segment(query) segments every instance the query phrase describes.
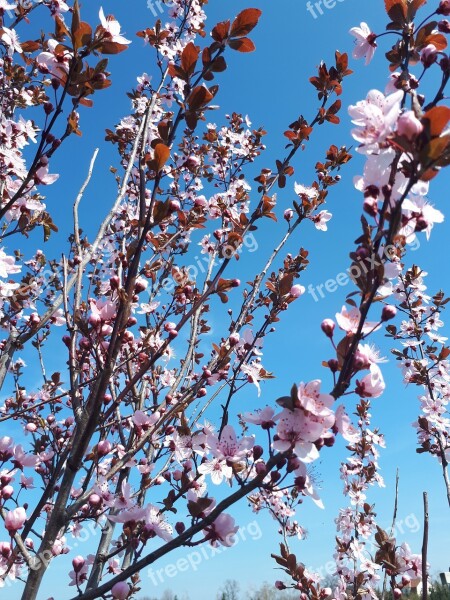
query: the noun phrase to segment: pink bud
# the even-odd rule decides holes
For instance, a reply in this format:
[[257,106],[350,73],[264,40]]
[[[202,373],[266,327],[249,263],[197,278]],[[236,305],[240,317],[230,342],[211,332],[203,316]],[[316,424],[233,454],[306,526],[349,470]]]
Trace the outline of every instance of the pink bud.
[[102,501],[101,497],[99,495],[95,494],[91,494],[89,497],[89,504],[94,507],[101,505]]
[[293,286],[292,286],[290,290],[290,295],[294,298],[298,298],[305,293],[305,287],[301,285],[297,284]]
[[333,320],[328,318],[329,319],[324,319],[321,324],[321,328],[327,337],[332,338],[333,336],[334,330],[335,328],[335,324]]
[[11,498],[14,492],[14,488],[10,485],[6,485],[8,486],[3,487],[1,494],[2,498],[5,500],[7,500]]
[[74,557],[72,561],[72,565],[74,569],[75,573],[76,573],[80,572],[83,567],[85,563],[85,560],[81,555]]
[[436,11],[437,14],[441,14],[445,16],[449,16],[450,14],[450,0],[441,0],[441,1],[437,10]]
[[393,592],[393,593],[395,600],[399,600],[401,598],[402,594],[401,590],[399,588],[395,588]]
[[0,542],[0,555],[6,558],[10,555],[11,551],[11,544],[8,542]]
[[4,521],[5,527],[10,534],[15,534],[18,530],[22,528],[27,518],[25,510],[23,507],[19,507],[7,513]]
[[230,346],[234,346],[238,344],[240,340],[240,337],[238,333],[234,333],[229,336],[229,340]]
[[397,312],[397,308],[395,306],[391,305],[387,305],[383,307],[381,319],[383,321],[388,321],[396,317]]
[[168,205],[170,210],[173,211],[177,211],[181,210],[181,206],[179,201],[177,200],[170,200]]
[[397,124],[397,133],[401,136],[405,137],[411,141],[415,139],[423,130],[423,126],[421,122],[415,115],[414,111],[405,111],[399,118]]
[[294,212],[292,209],[288,209],[284,211],[284,219],[288,222],[293,219]]
[[28,423],[26,426],[26,430],[29,432],[35,432],[37,429],[37,427],[35,423]]
[[119,600],[125,600],[128,598],[130,590],[128,584],[125,582],[118,582],[112,587],[111,592],[114,599]]
[[112,447],[111,443],[107,440],[103,440],[98,443],[97,448],[98,456],[100,457],[105,456],[111,451]]
[[286,586],[282,581],[278,580],[275,583],[275,585],[276,589],[281,590],[287,589],[286,588]]
[[438,52],[436,48],[433,44],[429,44],[421,51],[421,61],[425,68],[429,68],[437,59]]
[[99,315],[95,314],[91,314],[89,317],[89,322],[92,326],[96,327],[101,324],[101,319]]

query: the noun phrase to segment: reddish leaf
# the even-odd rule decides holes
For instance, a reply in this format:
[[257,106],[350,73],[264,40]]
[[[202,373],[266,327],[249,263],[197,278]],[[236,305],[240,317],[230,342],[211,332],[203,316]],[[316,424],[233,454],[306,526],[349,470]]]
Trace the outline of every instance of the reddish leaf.
[[170,156],[170,148],[164,144],[158,144],[155,148],[154,157],[156,168],[155,170],[158,172],[163,168]]
[[87,107],[91,107],[93,106],[93,102],[91,99],[85,98],[81,98],[79,101],[80,104]]
[[253,42],[248,38],[241,38],[239,39],[230,40],[229,45],[231,48],[240,52],[244,52],[246,53],[255,51],[255,46]]
[[72,11],[72,18],[71,29],[72,39],[73,39],[80,25],[80,11],[79,4],[78,0],[75,0],[74,5]]
[[229,31],[230,27],[230,21],[225,21],[217,24],[213,29],[211,33],[212,36],[215,41],[220,43],[224,41],[228,36]]
[[82,47],[86,45],[90,44],[92,35],[92,29],[89,24],[85,22],[81,22],[78,27],[73,33],[73,39],[74,49],[77,50]]
[[450,119],[450,108],[445,106],[436,106],[427,111],[422,118],[425,119],[429,122],[430,132],[431,137],[435,137],[440,135],[444,129]]
[[257,24],[262,13],[262,11],[258,9],[253,8],[249,8],[244,10],[237,16],[232,25],[230,33],[230,37],[237,37],[246,36]]
[[127,49],[128,47],[127,45],[123,45],[115,42],[106,41],[105,40],[97,50],[103,54],[108,54],[112,55],[120,53]]
[[27,41],[20,44],[24,52],[29,53],[35,52],[37,50],[41,48],[41,44],[39,42],[29,40],[31,41]]
[[401,29],[405,25],[407,18],[407,0],[385,0],[385,4],[387,12],[392,22],[388,25],[388,29]]
[[63,41],[66,36],[69,35],[69,32],[66,25],[58,15],[55,15],[55,39],[60,42]]
[[181,66],[187,76],[188,80],[192,75],[194,73],[200,50],[199,47],[195,46],[191,41],[183,51],[181,58]]
[[212,93],[204,86],[197,86],[190,94],[187,101],[189,106],[191,110],[197,110],[202,107],[207,105],[214,97]]

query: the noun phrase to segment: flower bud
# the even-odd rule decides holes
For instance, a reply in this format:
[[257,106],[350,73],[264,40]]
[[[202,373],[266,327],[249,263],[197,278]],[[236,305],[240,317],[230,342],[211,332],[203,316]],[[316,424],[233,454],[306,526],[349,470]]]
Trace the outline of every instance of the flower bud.
[[397,124],[397,133],[401,136],[405,136],[408,140],[413,141],[423,130],[423,126],[421,122],[415,115],[414,111],[409,110],[403,113],[399,118]]
[[239,343],[240,339],[240,337],[238,333],[234,333],[229,336],[229,342],[231,347],[235,346]]
[[180,535],[185,531],[186,527],[184,523],[182,522],[177,522],[175,525],[175,529],[178,534]]
[[421,62],[425,68],[429,68],[437,59],[438,52],[436,48],[433,44],[429,44],[421,51]]
[[286,209],[284,212],[284,219],[288,222],[292,220],[294,213],[293,209],[289,208],[291,209]]
[[14,492],[14,488],[10,485],[6,485],[8,486],[3,487],[1,493],[2,498],[5,500],[7,500],[11,498]]
[[437,14],[440,14],[445,16],[449,16],[450,14],[450,0],[441,0],[441,1],[437,10],[436,11]]
[[386,305],[385,307],[384,305],[382,312],[381,319],[383,322],[388,321],[396,317],[397,312],[397,308],[395,306],[391,305]]
[[112,596],[115,600],[126,600],[128,597],[130,592],[130,588],[126,582],[118,582],[113,586],[111,590]]
[[255,445],[253,448],[253,456],[254,460],[258,460],[262,456],[264,452],[263,448],[259,445]]
[[321,324],[321,328],[327,337],[332,338],[333,336],[334,331],[335,327],[335,324],[333,320],[328,318],[328,319],[323,320]]
[[72,561],[72,565],[74,569],[75,573],[76,573],[80,572],[83,567],[85,563],[85,559],[81,556],[75,556]]
[[290,290],[290,295],[294,298],[298,298],[305,293],[305,287],[301,285],[297,284],[293,286],[292,286]]
[[111,443],[107,440],[103,440],[98,443],[97,448],[97,452],[99,457],[105,456],[110,452],[111,452],[112,447]]

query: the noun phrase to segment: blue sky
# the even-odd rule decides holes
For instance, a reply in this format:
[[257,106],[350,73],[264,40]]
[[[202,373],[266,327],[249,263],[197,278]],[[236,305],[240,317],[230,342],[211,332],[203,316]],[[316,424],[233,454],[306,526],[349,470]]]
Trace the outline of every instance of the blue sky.
[[[224,114],[234,111],[248,114],[255,126],[263,125],[268,133],[266,140],[268,149],[255,168],[271,165],[284,155],[284,129],[301,114],[312,116],[317,96],[308,81],[322,58],[331,65],[335,49],[351,53],[352,41],[348,29],[366,20],[376,33],[387,23],[382,1],[342,0],[315,20],[307,10],[305,0],[244,2],[211,0],[207,6],[210,26],[252,5],[263,9],[262,21],[252,35],[258,50],[252,55],[229,54],[229,69],[217,79],[221,88],[217,101],[221,108],[208,119],[220,123]],[[104,132],[130,111],[129,101],[125,94],[142,72],[152,73],[152,51],[133,33],[154,24],[154,18],[145,1],[89,0],[82,14],[92,23],[100,6],[118,18],[127,37],[134,40],[128,52],[110,59],[113,87],[94,97],[94,110],[83,109],[81,127],[84,137],[69,139],[67,148],[55,159],[52,171],[61,173],[61,180],[48,190],[48,206],[61,231],[50,244],[55,248],[66,238],[71,226],[69,208],[83,179],[94,147],[102,147],[92,184],[82,204],[81,220],[87,231],[94,232],[116,188],[108,166],[117,164],[114,147],[103,145]],[[438,462],[415,453],[416,437],[411,424],[418,414],[417,390],[403,387],[400,372],[392,361],[383,367],[388,388],[383,397],[373,402],[373,423],[382,427],[388,444],[379,461],[388,488],[373,491],[369,502],[375,502],[381,526],[389,526],[392,516],[396,467],[400,468],[399,535],[419,553],[421,544],[422,492],[428,490],[430,506],[430,559],[433,573],[450,567],[450,518]],[[340,310],[350,286],[345,287],[317,302],[308,294],[294,304],[265,348],[264,365],[278,377],[264,385],[261,404],[269,403],[289,389],[293,382],[322,378],[326,389],[332,383],[320,362],[332,356],[326,339],[320,332],[320,321]],[[197,600],[211,600],[221,582],[230,577],[241,581],[241,589],[280,577],[269,554],[278,550],[277,523],[262,514],[252,527],[255,517],[244,503],[230,512],[253,533],[219,556],[203,558],[196,571],[190,567],[156,585],[143,573],[143,595],[159,595],[168,586],[178,593],[185,591]],[[343,183],[330,192],[327,209],[334,214],[326,234],[304,226],[290,248],[306,247],[310,252],[311,266],[302,278],[303,285],[323,283],[346,269],[354,238],[358,237],[362,198],[352,185],[352,177],[362,172],[363,158],[357,155],[343,174]],[[306,565],[320,569],[333,557],[334,519],[339,507],[345,505],[339,473],[339,462],[346,452],[341,442],[336,449],[323,452],[317,465],[325,511],[306,500],[297,518],[310,532],[306,541],[293,541],[293,550]],[[293,180],[309,185],[313,176],[313,167],[330,143],[351,145],[350,122],[343,110],[341,127],[324,127],[315,132],[307,152],[295,162],[296,175],[279,196],[279,231],[283,231],[282,211],[293,201]],[[431,273],[428,282],[433,292],[449,282],[449,261],[441,259],[448,242],[448,222],[434,229],[429,243],[421,236],[421,248],[407,257],[408,264],[417,263]],[[383,42],[387,51],[389,38],[384,38],[370,68],[352,60],[353,77],[347,79],[342,101],[345,107],[364,97],[370,88],[384,89],[388,73],[383,54]],[[63,561],[57,561],[48,572],[41,597],[69,598],[65,590],[67,571]],[[432,185],[430,200],[445,213],[450,175],[443,173]],[[237,276],[250,270],[260,251],[245,255],[235,268]],[[242,410],[251,409],[257,401],[256,390],[251,386],[242,397]],[[267,227],[255,234],[261,250],[268,249]],[[161,563],[161,569],[190,553],[182,550]],[[374,340],[388,356],[389,347],[381,332]],[[13,600],[20,595],[14,585],[9,596]],[[89,543],[78,551],[87,555]],[[28,39],[22,28],[21,39]],[[67,161],[69,154],[77,160]]]

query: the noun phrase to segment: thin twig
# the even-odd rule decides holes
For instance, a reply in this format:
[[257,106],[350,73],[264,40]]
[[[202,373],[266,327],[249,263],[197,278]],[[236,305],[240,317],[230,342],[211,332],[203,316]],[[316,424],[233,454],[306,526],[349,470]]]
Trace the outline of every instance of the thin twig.
[[428,596],[428,575],[427,564],[428,542],[429,521],[428,506],[428,499],[427,492],[423,492],[424,514],[424,531],[423,535],[422,556],[422,600],[427,600]]

